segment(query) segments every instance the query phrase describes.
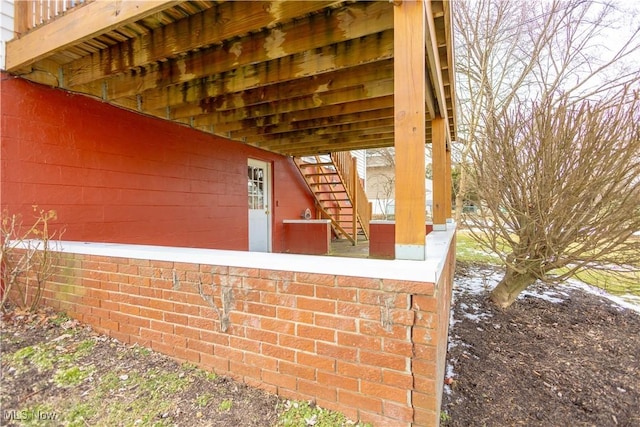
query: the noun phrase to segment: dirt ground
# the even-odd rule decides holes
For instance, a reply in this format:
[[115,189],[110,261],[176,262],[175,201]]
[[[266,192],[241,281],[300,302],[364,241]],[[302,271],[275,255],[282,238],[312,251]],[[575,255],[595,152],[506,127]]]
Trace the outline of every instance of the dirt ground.
[[[2,385],[0,389],[0,401],[3,413],[0,425],[100,425],[243,426],[272,426],[276,424],[278,398],[227,378],[204,372],[188,364],[180,364],[165,356],[137,346],[127,346],[107,337],[99,335],[71,320],[67,320],[50,311],[43,311],[36,314],[12,313],[4,317],[2,323]],[[75,381],[74,372],[80,381]],[[56,420],[45,420],[53,416]]]
[[[447,383],[453,381],[443,397],[443,425],[450,426],[640,426],[640,314],[615,306],[610,300],[575,289],[563,287],[556,290],[563,301],[552,302],[533,296],[524,296],[506,311],[493,308],[484,295],[457,291],[454,312],[455,324],[450,334],[453,342],[447,357],[454,370]],[[475,273],[461,265],[457,272],[457,278]],[[475,311],[479,316],[464,314]]]
[[[508,310],[501,311],[490,306],[483,295],[461,291],[456,292],[451,348],[448,357],[454,371],[448,374],[441,414],[443,426],[640,426],[640,315],[615,306],[608,300],[574,289],[563,289],[563,302],[551,302],[535,297],[524,297]],[[140,347],[123,345],[57,313],[42,311],[35,314],[13,312],[3,317],[1,322],[2,382],[0,387],[1,425],[62,425],[69,426],[102,425],[272,426],[278,424],[278,413],[286,403],[274,396],[168,358]],[[458,279],[476,275],[475,270],[462,267],[457,273]],[[307,426],[303,416],[281,425]]]

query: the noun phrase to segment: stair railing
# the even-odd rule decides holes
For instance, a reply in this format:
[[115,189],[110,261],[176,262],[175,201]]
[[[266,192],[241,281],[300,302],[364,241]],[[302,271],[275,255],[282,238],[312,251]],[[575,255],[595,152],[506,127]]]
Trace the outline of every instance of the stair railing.
[[[369,226],[371,219],[371,208],[364,188],[358,174],[356,158],[351,155],[350,152],[332,152],[331,158],[336,167],[337,171],[340,175],[344,184],[346,190],[355,207],[354,212],[354,225],[357,214],[357,220],[359,220],[365,236],[368,238],[369,234]],[[356,239],[356,227],[353,228],[354,239]]]

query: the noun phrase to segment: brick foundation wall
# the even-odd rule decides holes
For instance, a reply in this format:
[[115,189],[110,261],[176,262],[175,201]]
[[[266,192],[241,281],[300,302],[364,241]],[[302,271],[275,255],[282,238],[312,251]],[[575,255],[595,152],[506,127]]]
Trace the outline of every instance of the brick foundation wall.
[[413,309],[417,318],[413,330],[413,339],[415,354],[413,361],[414,385],[412,400],[415,412],[414,417],[415,425],[437,425],[439,420],[446,364],[446,354],[448,343],[448,332],[452,294],[453,279],[455,270],[455,250],[456,244],[454,235],[442,272],[432,298],[416,295],[413,299]]
[[377,426],[432,426],[438,424],[444,369],[455,244],[452,244],[437,283],[286,271],[67,253],[60,254],[58,271],[48,284],[43,303],[68,314],[125,343],[136,343],[288,398],[312,400],[323,407],[341,411],[351,418],[371,422]]

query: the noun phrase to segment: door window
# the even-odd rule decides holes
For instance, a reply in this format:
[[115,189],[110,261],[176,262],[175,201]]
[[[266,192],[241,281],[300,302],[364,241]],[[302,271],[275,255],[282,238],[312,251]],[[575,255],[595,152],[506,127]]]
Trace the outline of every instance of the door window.
[[265,172],[262,167],[248,166],[248,205],[249,209],[264,209],[264,188]]

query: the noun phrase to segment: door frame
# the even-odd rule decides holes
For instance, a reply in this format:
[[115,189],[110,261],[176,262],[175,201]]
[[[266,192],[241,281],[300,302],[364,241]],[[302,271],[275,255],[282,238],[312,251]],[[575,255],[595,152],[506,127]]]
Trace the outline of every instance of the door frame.
[[[267,228],[267,252],[272,252],[273,234],[273,203],[272,205],[273,195],[272,168],[271,162],[255,158],[247,158],[247,167],[252,166],[264,167],[266,175],[264,181],[267,190],[264,196],[265,209],[267,212],[267,222],[266,220]],[[250,236],[249,233],[249,217],[247,220],[247,238],[248,248],[250,248],[249,243]]]

